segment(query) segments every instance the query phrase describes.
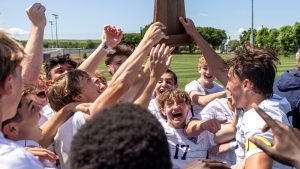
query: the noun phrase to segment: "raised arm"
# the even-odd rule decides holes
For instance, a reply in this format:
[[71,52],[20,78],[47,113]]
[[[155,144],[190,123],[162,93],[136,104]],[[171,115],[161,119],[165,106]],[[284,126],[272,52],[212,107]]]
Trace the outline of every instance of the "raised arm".
[[192,20],[187,18],[185,19],[182,17],[179,18],[179,19],[186,31],[194,40],[197,45],[200,49],[204,56],[210,70],[212,74],[214,74],[219,81],[225,86],[226,86],[227,82],[227,72],[226,67],[224,61],[215,51],[215,50],[210,47],[210,46],[197,31],[195,26]]
[[112,25],[105,25],[103,30],[103,34],[101,43],[93,53],[77,68],[83,70],[91,74],[94,74],[97,68],[100,63],[107,55],[109,51],[120,43],[123,36],[122,30]]
[[191,91],[189,95],[192,100],[194,103],[199,105],[203,107],[207,105],[210,102],[217,98],[221,98],[226,97],[226,91],[223,91],[210,94],[204,95],[201,93],[197,91]]
[[138,104],[143,107],[148,108],[149,102],[150,102],[152,93],[158,81],[162,75],[167,69],[171,63],[171,58],[172,60],[171,52],[175,49],[170,47],[163,44],[152,48],[150,54],[149,65],[148,70],[149,68],[149,81],[146,86],[147,87],[142,89],[143,91],[141,95],[133,103]]
[[156,22],[150,26],[146,33],[144,37],[136,49],[128,59],[122,64],[113,77],[108,87],[96,100],[90,107],[90,112],[92,116],[98,112],[102,109],[108,106],[115,104],[121,96],[125,93],[135,80],[137,76],[141,66],[143,62],[150,52],[151,48],[163,38],[166,38],[166,36],[161,29],[165,29],[165,27],[162,23]]
[[32,24],[32,26],[29,38],[25,48],[26,55],[22,61],[21,64],[23,68],[22,72],[22,76],[25,84],[35,84],[38,78],[41,66],[42,66],[43,58],[43,45],[44,31],[46,24],[45,8],[42,4],[38,3],[35,3],[26,9],[26,12]]

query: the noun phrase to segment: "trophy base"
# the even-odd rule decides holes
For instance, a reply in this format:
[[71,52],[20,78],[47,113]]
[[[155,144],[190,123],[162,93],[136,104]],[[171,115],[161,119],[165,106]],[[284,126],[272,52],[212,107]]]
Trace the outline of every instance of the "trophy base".
[[185,34],[178,34],[174,35],[166,35],[170,38],[166,39],[162,39],[159,43],[160,44],[164,43],[169,46],[175,47],[187,45],[192,43],[193,41],[193,40],[189,35]]

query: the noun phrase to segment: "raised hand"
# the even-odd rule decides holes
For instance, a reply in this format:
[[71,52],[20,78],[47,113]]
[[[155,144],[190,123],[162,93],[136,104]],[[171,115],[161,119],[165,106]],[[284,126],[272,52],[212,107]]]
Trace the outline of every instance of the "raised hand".
[[229,167],[224,163],[219,161],[213,160],[195,160],[184,167],[181,169],[230,169],[230,167]]
[[199,34],[198,33],[194,24],[192,20],[188,18],[179,17],[179,21],[181,22],[187,33],[188,34],[192,37],[196,36],[195,35],[195,34]]
[[45,13],[46,9],[42,4],[38,3],[34,3],[34,4],[27,8],[26,11],[27,14],[29,18],[33,25],[40,28],[44,28],[46,25],[46,21],[47,23]]
[[153,45],[157,44],[161,39],[166,38],[166,39],[168,38],[162,30],[167,28],[163,25],[163,24],[159,22],[156,22],[154,23],[150,26],[146,32],[142,41],[146,43],[149,42]]
[[108,45],[108,47],[112,48],[116,46],[121,42],[123,35],[123,33],[121,29],[116,27],[112,25],[105,25],[103,30],[102,43],[103,43],[107,45]]
[[300,131],[297,129],[286,125],[278,121],[274,120],[268,115],[260,108],[256,105],[252,105],[256,111],[262,118],[266,122],[266,126],[263,129],[263,131],[266,131],[271,128],[274,138],[274,142],[272,147],[269,146],[264,143],[260,140],[254,137],[250,137],[249,140],[262,150],[269,156],[275,160],[288,165],[292,165],[296,167],[298,169],[300,169]]
[[165,73],[165,72],[171,63],[172,56],[171,53],[174,49],[174,47],[170,47],[163,44],[161,45],[159,44],[157,45],[151,49],[149,60],[150,62],[150,76],[153,77],[160,78],[163,73]]

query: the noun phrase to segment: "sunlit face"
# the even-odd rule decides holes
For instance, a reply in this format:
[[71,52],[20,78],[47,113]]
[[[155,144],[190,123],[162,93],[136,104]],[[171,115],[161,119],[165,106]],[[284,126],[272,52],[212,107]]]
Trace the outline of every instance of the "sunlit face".
[[14,74],[10,75],[12,78],[10,83],[11,87],[11,95],[6,98],[4,106],[6,105],[7,106],[6,110],[2,115],[2,121],[4,121],[11,118],[15,116],[18,105],[22,95],[23,86],[23,82],[21,74],[22,74],[22,67],[20,66],[19,65],[16,69]]
[[246,99],[245,94],[243,88],[243,84],[241,80],[239,78],[234,72],[232,68],[230,68],[228,72],[228,80],[226,88],[228,93],[228,98],[229,96],[232,100],[232,104],[236,106],[238,108],[243,108],[246,106],[246,102],[247,98]]
[[100,93],[100,94],[104,92],[104,91],[108,86],[107,82],[106,81],[102,81],[98,78],[97,77],[93,77],[92,79],[95,84],[97,88],[98,93]]
[[174,128],[184,128],[186,123],[186,119],[189,109],[190,105],[187,104],[183,102],[175,100],[175,98],[174,98],[167,100],[164,104],[164,106],[162,110],[160,111],[167,117],[167,121],[168,125]]
[[39,80],[38,78],[36,85],[37,89],[37,93],[29,95],[31,96],[31,97],[35,102],[36,103],[40,106],[43,107],[47,105],[48,103],[47,92],[48,86],[47,86],[45,81],[41,78],[39,76]]
[[164,73],[159,80],[156,85],[155,89],[155,93],[156,97],[163,93],[163,92],[167,90],[175,89],[177,88],[177,84],[176,86],[175,81],[173,75],[169,73]]
[[84,102],[94,102],[99,95],[100,93],[98,92],[98,88],[94,82],[93,82],[92,78],[88,77],[90,78],[82,78],[82,80],[80,80],[81,93],[82,97],[83,97],[81,101]]
[[42,137],[42,131],[39,126],[39,122],[40,116],[41,106],[37,105],[31,98],[30,96],[23,96],[20,103],[20,107],[18,108],[18,112],[19,112],[22,118],[22,121],[20,122],[16,122],[18,126],[18,130],[19,138],[22,139],[30,139],[35,141],[39,141]]
[[108,67],[107,68],[111,75],[114,75],[121,65],[125,62],[128,57],[124,55],[115,55],[112,60],[110,64],[106,66]]
[[65,64],[59,64],[53,67],[50,71],[50,75],[52,80],[54,80],[59,77],[59,76],[75,69],[74,67],[67,63],[63,63]]
[[202,83],[208,86],[209,87],[211,86],[212,88],[214,77],[210,72],[210,71],[207,65],[202,65],[204,66],[199,67],[200,80],[201,82]]

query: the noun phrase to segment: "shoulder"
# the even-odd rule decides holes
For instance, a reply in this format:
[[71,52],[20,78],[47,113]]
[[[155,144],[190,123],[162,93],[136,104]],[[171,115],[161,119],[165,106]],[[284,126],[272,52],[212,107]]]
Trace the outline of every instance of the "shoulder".
[[0,153],[0,162],[1,160],[0,167],[2,169],[13,169],[11,168],[18,169],[29,169],[42,168],[42,166],[40,162],[30,153],[28,152],[24,149],[9,141],[4,144],[0,143],[1,144]]

